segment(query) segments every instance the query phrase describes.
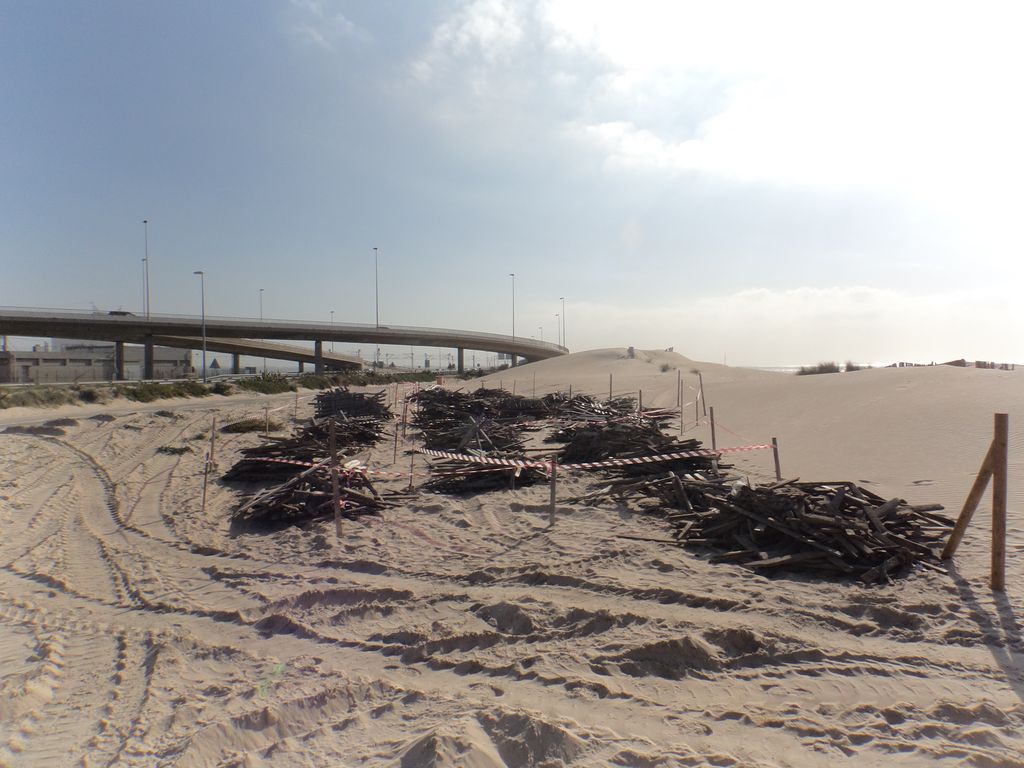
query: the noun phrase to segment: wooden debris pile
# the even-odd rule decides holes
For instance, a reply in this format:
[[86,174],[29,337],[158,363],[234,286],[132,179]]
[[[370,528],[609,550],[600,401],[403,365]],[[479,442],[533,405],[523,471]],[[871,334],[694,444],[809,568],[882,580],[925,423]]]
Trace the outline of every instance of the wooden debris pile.
[[317,394],[314,403],[314,419],[319,420],[332,416],[343,414],[349,418],[368,417],[382,421],[390,419],[392,415],[390,407],[385,404],[385,391],[374,393],[354,393],[343,387],[323,391]]
[[549,414],[572,420],[600,420],[634,414],[636,410],[636,400],[631,397],[621,397],[603,401],[586,394],[577,394],[570,397],[567,393],[557,392],[545,396],[542,400]]
[[[627,459],[700,450],[702,444],[698,439],[677,440],[664,432],[657,422],[643,417],[631,416],[599,421],[574,422],[555,431],[544,440],[549,443],[564,443],[557,456],[558,462],[564,464],[605,461],[611,459]],[[643,464],[627,464],[606,469],[608,474],[635,477],[668,470],[679,473],[702,471],[715,472],[718,466],[717,459],[711,455],[671,459]]]
[[[272,530],[333,516],[334,510],[332,481],[329,460],[323,460],[291,477],[283,483],[257,495],[237,510],[232,517],[232,531],[237,532],[256,530]],[[377,514],[386,507],[394,505],[393,500],[379,494],[367,476],[356,467],[339,470],[339,494],[342,505],[341,513],[349,519],[368,514]]]
[[[223,480],[253,482],[270,481],[290,477],[302,471],[305,464],[314,463],[322,460],[329,455],[329,420],[301,427],[293,437],[285,438],[267,436],[260,445],[242,449],[243,458],[234,464],[223,476]],[[382,439],[384,426],[381,421],[370,418],[349,419],[341,418],[335,420],[335,438],[338,449],[361,448],[374,445]]]
[[660,485],[662,498],[673,508],[666,516],[673,529],[673,538],[682,544],[715,550],[712,562],[734,562],[763,573],[784,570],[853,577],[870,584],[886,582],[915,563],[938,570],[940,547],[954,523],[940,512],[942,505],[910,505],[898,498],[886,500],[851,482],[806,483],[791,481],[753,488],[736,482],[731,489],[725,483],[699,482],[668,477]]
[[[411,423],[421,430],[424,446],[428,449],[522,461],[526,457],[525,432],[537,428],[531,425],[535,411],[544,408],[542,401],[510,395],[502,390],[480,389],[470,393],[431,388],[419,391],[409,397],[418,405]],[[496,469],[457,459],[439,459],[431,465],[432,478],[425,485],[427,489],[445,493],[470,493],[509,487],[513,482],[517,485],[530,485],[546,477],[542,471],[534,468],[512,467]]]

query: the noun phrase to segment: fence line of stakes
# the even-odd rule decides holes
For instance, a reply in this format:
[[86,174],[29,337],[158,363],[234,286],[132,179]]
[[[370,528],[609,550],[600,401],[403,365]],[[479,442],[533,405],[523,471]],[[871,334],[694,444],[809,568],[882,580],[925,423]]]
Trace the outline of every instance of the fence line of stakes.
[[992,496],[992,528],[990,586],[995,591],[1005,591],[1005,578],[1008,472],[1008,413],[995,413],[994,418],[993,438],[965,502],[959,517],[941,556],[943,560],[951,559],[956,551],[990,481],[993,483]]

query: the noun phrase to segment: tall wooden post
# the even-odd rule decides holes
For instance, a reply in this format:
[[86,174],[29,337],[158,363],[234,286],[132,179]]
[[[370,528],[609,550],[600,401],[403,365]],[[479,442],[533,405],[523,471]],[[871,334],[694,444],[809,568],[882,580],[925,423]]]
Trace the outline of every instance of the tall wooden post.
[[995,413],[994,418],[994,436],[984,460],[966,499],[959,517],[941,556],[944,560],[952,557],[956,551],[990,480],[993,481],[992,506],[992,532],[990,585],[993,590],[1001,591],[1005,589],[1006,529],[1007,521],[1008,413]]
[[992,525],[991,588],[1002,592],[1005,588],[1007,506],[1008,424],[1008,414],[996,413],[994,419],[994,437],[992,445],[993,460]]
[[703,388],[702,373],[698,371],[699,385],[699,393],[703,411],[703,415],[707,416],[708,412]]
[[774,461],[776,480],[780,482],[782,478],[781,471],[778,444],[777,438],[772,437],[772,448]]
[[714,407],[710,407],[710,422],[712,445],[712,451],[717,449],[716,433],[714,411]]
[[608,400],[611,401],[613,393],[613,374],[609,373],[609,393]]

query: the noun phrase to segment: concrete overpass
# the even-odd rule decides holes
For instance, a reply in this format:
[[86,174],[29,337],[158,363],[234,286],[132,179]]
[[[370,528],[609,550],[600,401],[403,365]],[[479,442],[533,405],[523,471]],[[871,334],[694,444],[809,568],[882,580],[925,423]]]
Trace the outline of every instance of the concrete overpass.
[[[237,318],[206,316],[205,321],[208,350],[305,362],[311,359],[317,372],[323,371],[326,362],[343,366],[356,362],[353,357],[324,354],[323,341],[331,341],[410,346],[446,347],[457,349],[458,371],[464,371],[464,351],[468,349],[508,354],[534,361],[567,354],[567,348],[555,344],[521,337],[460,330],[401,326]],[[0,335],[67,338],[141,344],[145,347],[144,378],[152,371],[152,349],[154,344],[201,349],[203,328],[199,316],[152,314],[148,317],[120,311],[113,312],[26,308],[0,308]],[[290,346],[256,341],[260,339],[314,341],[313,351]]]

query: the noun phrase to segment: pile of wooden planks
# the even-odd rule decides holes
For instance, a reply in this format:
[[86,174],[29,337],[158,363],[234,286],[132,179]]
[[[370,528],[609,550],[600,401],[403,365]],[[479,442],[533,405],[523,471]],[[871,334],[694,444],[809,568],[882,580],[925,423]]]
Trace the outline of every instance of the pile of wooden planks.
[[[599,421],[573,422],[551,433],[544,441],[550,443],[564,443],[557,456],[559,463],[565,464],[645,457],[699,450],[702,444],[697,439],[677,440],[663,431],[657,422],[634,415]],[[679,473],[702,471],[715,471],[718,466],[717,459],[712,456],[698,456],[664,460],[656,463],[628,465],[607,468],[606,474],[634,477],[648,475],[656,471],[673,471]]]
[[673,529],[673,538],[684,545],[710,549],[715,553],[710,561],[738,563],[759,572],[798,571],[856,578],[868,584],[886,582],[915,564],[939,570],[940,545],[953,527],[953,521],[941,514],[941,504],[911,505],[897,498],[887,500],[851,482],[799,482],[795,480],[752,488],[736,481],[731,487],[725,482],[697,482],[672,475],[661,484],[663,501],[667,501],[666,517]]
[[550,414],[566,419],[579,421],[592,420],[601,420],[633,414],[636,410],[636,400],[631,397],[620,397],[609,400],[601,400],[586,394],[578,394],[571,396],[562,392],[557,392],[545,396],[542,400]]
[[[261,444],[241,450],[242,458],[224,474],[223,479],[231,481],[255,482],[275,480],[292,476],[303,470],[303,463],[314,463],[329,455],[329,433],[330,419],[300,427],[294,436],[286,438],[265,436]],[[368,447],[375,444],[383,438],[383,422],[372,417],[347,418],[341,415],[334,420],[336,445],[339,449]]]
[[[526,458],[526,433],[536,428],[536,413],[545,410],[542,401],[511,395],[503,390],[481,389],[469,393],[433,388],[416,393],[410,397],[418,406],[411,422],[421,431],[424,448],[455,453],[519,460]],[[429,490],[453,494],[472,493],[532,484],[544,478],[544,472],[533,468],[518,468],[496,469],[457,459],[441,459],[431,464],[432,477],[424,486]]]
[[314,403],[314,419],[319,420],[332,416],[343,414],[348,417],[371,417],[383,421],[391,418],[391,409],[386,404],[384,391],[373,393],[354,393],[343,387],[323,391],[317,394]]
[[[334,514],[333,490],[329,460],[324,460],[294,475],[283,483],[257,495],[232,514],[232,531],[273,530],[293,525],[299,525]],[[376,514],[388,506],[393,506],[393,500],[379,494],[367,476],[357,469],[339,471],[339,492],[342,515],[350,519],[367,514]]]

